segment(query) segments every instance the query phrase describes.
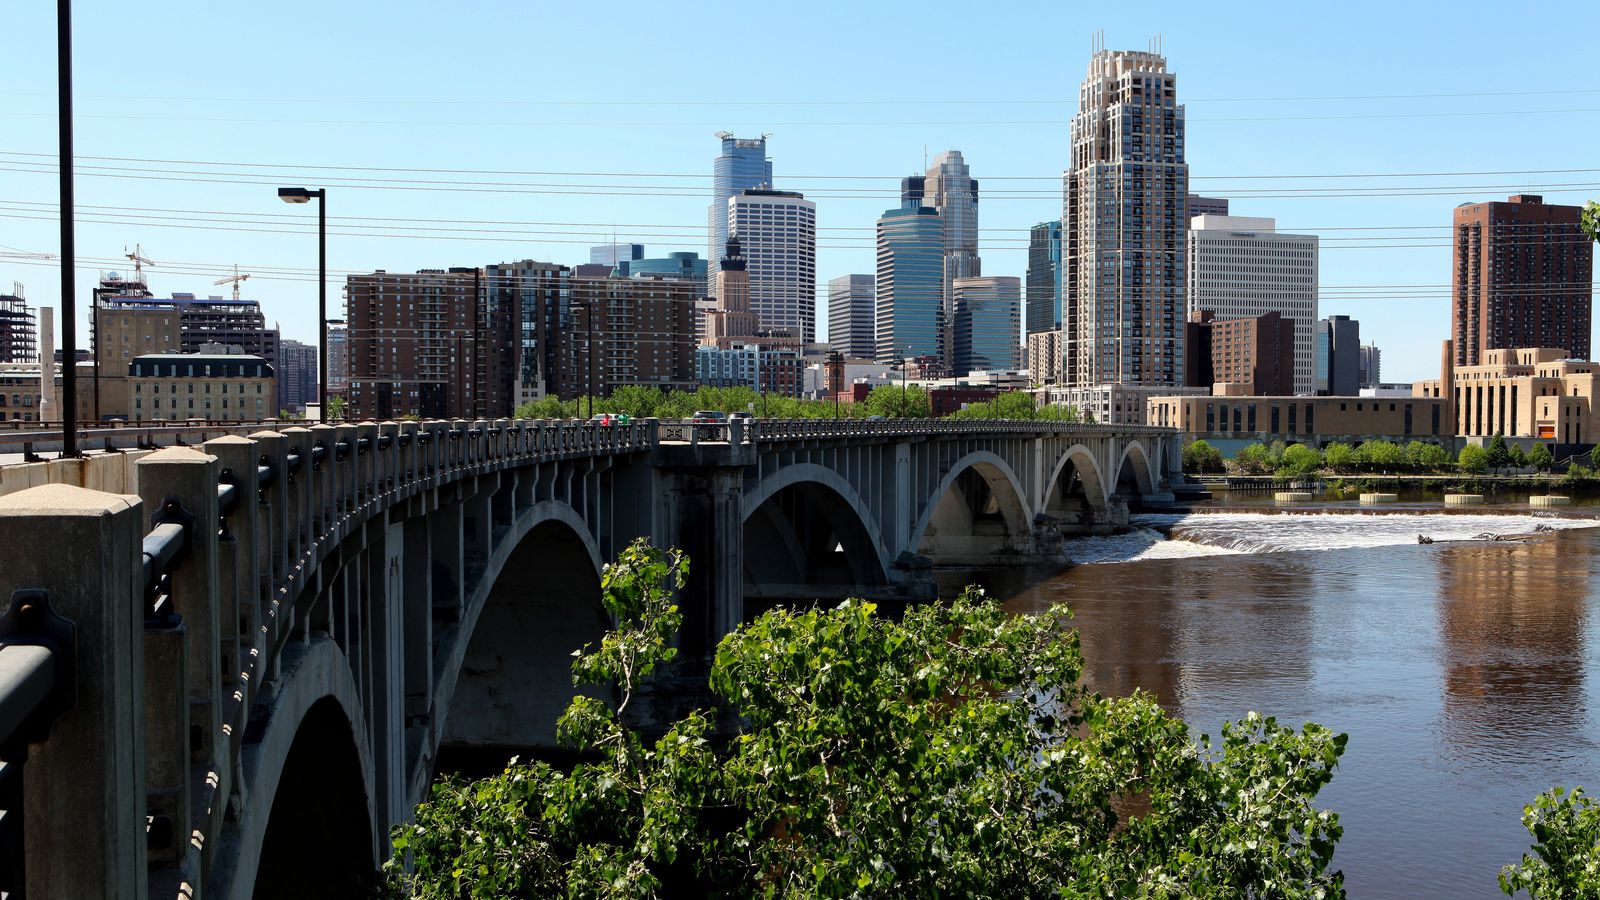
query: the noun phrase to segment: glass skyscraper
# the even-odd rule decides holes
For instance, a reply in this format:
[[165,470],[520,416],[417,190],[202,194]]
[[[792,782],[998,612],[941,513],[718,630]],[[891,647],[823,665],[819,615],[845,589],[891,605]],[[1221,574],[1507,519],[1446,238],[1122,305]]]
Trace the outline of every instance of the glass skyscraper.
[[955,315],[955,375],[960,376],[975,370],[1015,371],[1021,367],[1020,327],[1021,323],[1021,280],[1013,276],[956,278],[952,286]]
[[981,275],[981,261],[978,255],[978,182],[970,177],[970,170],[959,150],[949,150],[938,155],[932,165],[920,179],[910,178],[902,180],[902,207],[927,206],[938,211],[944,223],[943,300],[942,319],[944,327],[938,352],[946,365],[954,365],[954,336],[952,331],[954,316],[952,284],[954,279]]
[[1031,228],[1025,288],[1027,334],[1061,329],[1062,222],[1058,220],[1037,224]]
[[890,363],[903,358],[939,354],[944,339],[945,225],[938,210],[927,207],[905,207],[886,211],[877,222],[876,355],[878,363]]
[[721,154],[714,160],[713,177],[713,196],[708,212],[708,251],[705,257],[708,261],[720,259],[728,236],[728,199],[747,189],[772,187],[772,165],[767,153],[767,135],[754,139],[740,139],[727,132],[720,132],[717,136],[721,142]]

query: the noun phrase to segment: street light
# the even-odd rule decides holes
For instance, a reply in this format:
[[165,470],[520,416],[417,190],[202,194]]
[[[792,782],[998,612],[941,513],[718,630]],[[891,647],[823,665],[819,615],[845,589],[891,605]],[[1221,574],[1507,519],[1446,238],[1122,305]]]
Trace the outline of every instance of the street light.
[[328,363],[328,322],[326,312],[326,189],[289,188],[282,187],[277,190],[279,198],[289,204],[305,204],[314,198],[318,200],[319,268],[318,295],[319,351],[319,414],[322,421],[327,421]]

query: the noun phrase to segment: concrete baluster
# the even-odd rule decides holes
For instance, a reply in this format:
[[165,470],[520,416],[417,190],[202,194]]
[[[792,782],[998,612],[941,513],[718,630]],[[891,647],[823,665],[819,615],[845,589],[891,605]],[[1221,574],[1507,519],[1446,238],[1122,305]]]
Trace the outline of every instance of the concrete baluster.
[[[312,496],[310,490],[312,482],[312,435],[307,427],[289,427],[281,432],[285,441],[285,464],[284,475],[287,533],[287,543],[285,554],[288,561],[285,577],[296,568],[315,529],[311,524]],[[290,472],[287,467],[287,455],[297,455],[300,461],[295,471]]]
[[[311,541],[317,541],[332,528],[334,501],[333,489],[334,485],[333,469],[336,452],[335,446],[337,430],[334,426],[318,424],[310,427],[308,454],[302,469],[308,480],[309,506],[312,516]],[[320,444],[324,450],[323,461],[315,466],[312,462],[313,449]]]
[[352,423],[336,426],[336,440],[345,443],[348,448],[343,458],[334,460],[337,530],[335,535],[342,537],[350,529],[350,515],[358,503],[361,461],[357,441],[360,435],[358,426]]
[[359,439],[367,439],[367,451],[363,453],[357,452],[353,454],[357,464],[355,468],[360,503],[365,503],[375,497],[381,484],[379,470],[381,465],[382,453],[378,445],[381,428],[377,422],[367,421],[357,425],[355,442],[352,447],[352,451],[359,451]]
[[[373,482],[377,491],[387,492],[399,485],[399,462],[402,457],[402,450],[399,446],[399,423],[394,421],[386,421],[378,424],[378,436],[374,440],[373,448],[374,464]],[[378,446],[385,437],[389,441],[386,449]]]
[[[209,856],[206,843],[217,836],[232,778],[222,726],[222,663],[224,634],[236,638],[237,626],[224,627],[219,596],[218,484],[221,465],[217,457],[194,448],[174,447],[155,452],[137,463],[140,496],[150,518],[192,517],[184,554],[171,577],[172,610],[182,619],[181,652],[174,652],[172,628],[158,628],[147,636],[147,771],[153,807],[172,802],[174,847],[184,877],[204,879],[202,858]],[[174,703],[169,689],[174,682],[186,685],[188,729],[177,748],[167,743],[176,736],[164,723],[181,719],[183,702]],[[184,788],[189,792],[186,810],[181,806]],[[185,827],[179,827],[179,817],[188,818]]]
[[144,610],[140,548],[145,529],[144,512],[136,496],[101,493],[67,485],[46,485],[0,496],[0,547],[6,548],[6,564],[0,567],[0,603],[9,600],[18,589],[43,589],[53,612],[75,622],[75,704],[55,721],[45,742],[31,745],[23,774],[24,864],[28,896],[47,898],[114,897],[141,900],[147,896],[145,738],[143,626]]

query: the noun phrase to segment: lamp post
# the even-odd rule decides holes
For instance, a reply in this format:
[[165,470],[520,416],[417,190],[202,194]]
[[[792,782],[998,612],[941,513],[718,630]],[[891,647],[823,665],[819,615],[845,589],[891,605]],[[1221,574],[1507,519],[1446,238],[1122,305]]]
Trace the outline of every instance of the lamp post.
[[327,402],[328,390],[328,322],[326,312],[326,189],[309,190],[305,188],[278,188],[278,195],[285,203],[304,204],[314,198],[318,200],[318,242],[319,264],[318,298],[319,350],[319,417],[326,422],[328,414]]
[[[74,303],[75,283],[74,180],[71,39],[71,0],[57,0],[58,47],[59,205],[61,274],[60,304],[62,309],[63,383],[61,410],[63,426],[62,458],[72,458],[80,456],[77,431],[76,324]],[[42,385],[43,390],[53,390],[53,385]]]

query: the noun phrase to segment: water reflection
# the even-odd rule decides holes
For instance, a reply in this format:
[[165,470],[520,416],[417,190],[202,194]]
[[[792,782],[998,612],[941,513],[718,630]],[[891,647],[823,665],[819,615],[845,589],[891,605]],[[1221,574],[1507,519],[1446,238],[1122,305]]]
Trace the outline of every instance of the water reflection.
[[1522,805],[1553,784],[1600,786],[1600,718],[1596,714],[1600,635],[1593,584],[1600,578],[1600,529],[1547,533],[1528,543],[1415,543],[1418,532],[1447,538],[1483,530],[1524,533],[1540,521],[1517,515],[1506,523],[1417,514],[1426,521],[1367,516],[1243,517],[1192,523],[1214,540],[1283,548],[1301,539],[1319,550],[1135,559],[1046,571],[943,572],[947,586],[978,580],[1016,612],[1036,612],[1063,601],[1073,608],[1084,651],[1088,685],[1105,694],[1124,694],[1142,687],[1198,730],[1216,735],[1221,723],[1253,709],[1291,725],[1312,720],[1351,734],[1349,749],[1320,803],[1339,812],[1347,831],[1336,858],[1354,898],[1495,897],[1497,867],[1518,858],[1529,843],[1517,820]]
[[1541,742],[1571,739],[1588,716],[1584,693],[1584,654],[1592,542],[1569,534],[1555,535],[1524,545],[1464,544],[1447,547],[1437,556],[1439,587],[1437,607],[1444,692],[1444,731],[1454,750],[1469,754],[1512,751],[1526,744],[1530,732],[1539,732]]

